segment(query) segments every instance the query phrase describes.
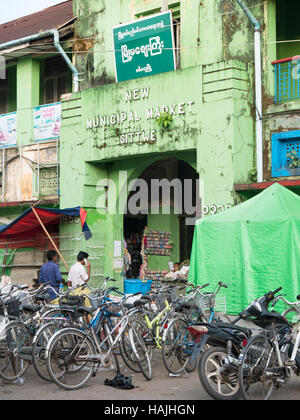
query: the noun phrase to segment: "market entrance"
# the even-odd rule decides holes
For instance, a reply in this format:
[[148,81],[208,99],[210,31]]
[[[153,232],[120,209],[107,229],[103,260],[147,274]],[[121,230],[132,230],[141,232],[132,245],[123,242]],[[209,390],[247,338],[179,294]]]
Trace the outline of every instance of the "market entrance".
[[[127,252],[125,252],[126,278],[144,278],[152,280],[156,280],[164,277],[172,270],[176,263],[183,265],[190,259],[194,229],[194,225],[186,222],[196,215],[186,212],[186,199],[190,200],[189,208],[196,206],[197,185],[196,181],[199,177],[196,171],[188,162],[175,158],[168,158],[157,161],[144,170],[136,182],[136,186],[131,191],[128,197],[126,214],[124,218],[124,233],[125,245]],[[140,211],[132,211],[132,201],[137,204]],[[143,187],[147,192],[147,196],[140,194]],[[155,189],[159,184],[159,190]]]

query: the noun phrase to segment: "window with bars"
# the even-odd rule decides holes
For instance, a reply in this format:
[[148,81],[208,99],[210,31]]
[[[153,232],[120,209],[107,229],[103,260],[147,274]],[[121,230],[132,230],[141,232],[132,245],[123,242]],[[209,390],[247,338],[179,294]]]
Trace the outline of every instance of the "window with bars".
[[50,166],[52,167],[48,167],[40,168],[39,173],[39,188],[40,196],[57,196],[58,194],[58,170],[57,166]]
[[272,177],[295,176],[300,175],[300,130],[289,131],[291,132],[272,133]]

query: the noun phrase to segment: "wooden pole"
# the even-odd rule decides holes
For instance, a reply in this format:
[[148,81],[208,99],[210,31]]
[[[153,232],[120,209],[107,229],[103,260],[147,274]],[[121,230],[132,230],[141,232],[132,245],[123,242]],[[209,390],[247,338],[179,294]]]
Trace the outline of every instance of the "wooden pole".
[[57,247],[55,243],[48,232],[39,216],[38,215],[34,207],[32,206],[31,208],[40,224],[50,241],[61,259],[69,272],[70,269],[62,255]]

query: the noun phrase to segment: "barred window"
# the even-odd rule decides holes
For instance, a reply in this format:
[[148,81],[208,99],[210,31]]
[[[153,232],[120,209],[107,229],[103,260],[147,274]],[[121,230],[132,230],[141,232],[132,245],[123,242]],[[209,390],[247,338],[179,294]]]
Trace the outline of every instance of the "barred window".
[[58,194],[58,175],[57,166],[52,166],[54,167],[50,167],[40,168],[39,175],[40,196],[57,196]]

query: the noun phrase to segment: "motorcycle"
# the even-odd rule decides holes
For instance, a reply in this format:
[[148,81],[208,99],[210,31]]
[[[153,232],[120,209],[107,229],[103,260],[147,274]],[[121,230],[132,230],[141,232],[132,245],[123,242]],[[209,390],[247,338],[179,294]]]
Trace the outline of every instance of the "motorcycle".
[[[198,371],[200,382],[207,393],[213,398],[217,400],[235,400],[241,397],[242,393],[238,377],[238,373],[242,358],[242,351],[246,346],[252,335],[251,329],[235,325],[238,321],[243,320],[251,321],[260,328],[267,329],[271,327],[271,322],[276,316],[276,329],[280,337],[281,346],[287,347],[287,343],[291,343],[291,326],[285,318],[277,312],[268,310],[269,304],[274,300],[275,296],[282,288],[280,287],[274,291],[270,291],[263,296],[254,300],[230,323],[217,322],[211,323],[198,323],[188,328],[195,341],[194,351],[191,357],[191,364],[202,352],[198,365]],[[207,350],[203,351],[206,345],[210,346]],[[290,353],[290,347],[285,350]]]

